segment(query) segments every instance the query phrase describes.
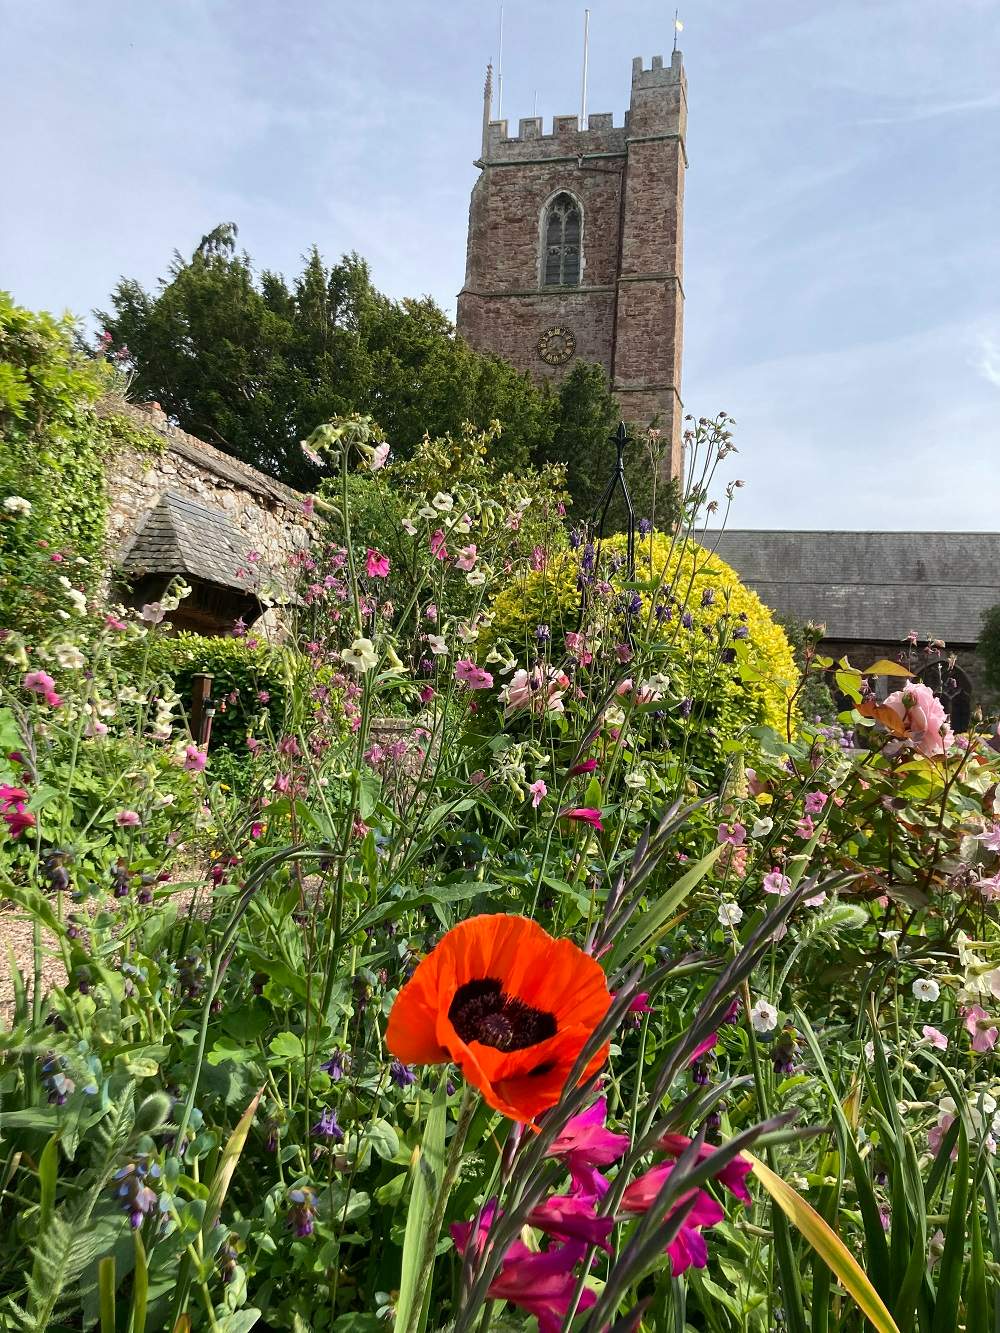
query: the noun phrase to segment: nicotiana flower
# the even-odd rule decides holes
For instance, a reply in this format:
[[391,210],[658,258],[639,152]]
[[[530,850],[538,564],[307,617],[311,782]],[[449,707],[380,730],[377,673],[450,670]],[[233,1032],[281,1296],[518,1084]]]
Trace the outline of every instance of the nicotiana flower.
[[933,978],[917,978],[912,985],[912,993],[916,999],[925,1002],[936,1002],[940,996],[940,986]]
[[466,574],[466,581],[469,586],[476,587],[482,586],[486,581],[487,575],[480,569],[474,569]]
[[428,646],[433,654],[438,655],[446,655],[450,652],[447,642],[443,636],[431,634],[426,636]]
[[435,510],[445,513],[450,512],[454,506],[454,501],[452,495],[438,491],[431,502]]
[[531,794],[532,798],[532,807],[537,808],[548,792],[547,785],[543,779],[538,779],[529,785],[528,790]]
[[141,820],[140,816],[135,810],[123,809],[116,814],[115,819],[116,824],[120,827],[136,827],[141,824]]
[[978,839],[988,851],[1000,852],[1000,823],[994,823],[981,834],[978,835]]
[[940,1050],[946,1050],[949,1044],[947,1036],[936,1028],[930,1025],[923,1025],[921,1030],[924,1040],[933,1047]]
[[388,442],[383,442],[374,447],[368,465],[371,471],[377,471],[381,469],[387,461],[390,451],[390,446]]
[[474,543],[460,549],[455,562],[457,568],[464,572],[468,572],[474,569],[477,559],[477,548]]
[[207,754],[192,743],[185,747],[184,767],[187,771],[198,772],[203,771],[206,765],[207,759]]
[[725,927],[738,925],[743,918],[744,914],[738,903],[734,902],[724,902],[719,906],[718,913],[719,924]]
[[366,571],[369,578],[384,578],[388,576],[390,571],[390,561],[389,557],[372,548],[368,548],[366,554]]
[[779,868],[774,867],[771,872],[764,876],[763,883],[764,892],[777,895],[782,897],[786,896],[791,892],[792,886],[790,878],[781,872]]
[[73,644],[59,644],[53,650],[54,655],[60,667],[71,670],[79,670],[85,666],[86,660],[83,653]]
[[417,531],[417,527],[410,518],[406,517],[401,520],[401,526],[406,533],[411,537],[416,535]]
[[772,1032],[778,1027],[779,1017],[778,1011],[775,1006],[760,998],[754,1005],[750,1011],[751,1024],[756,1032],[763,1034]]
[[25,516],[31,513],[32,507],[31,502],[25,498],[18,495],[8,495],[3,502],[3,508],[8,512]]
[[997,1042],[1000,1031],[995,1021],[991,1019],[985,1010],[980,1005],[974,1005],[965,1012],[964,1024],[972,1039],[971,1043],[973,1051],[980,1053],[985,1053],[992,1050]]
[[365,637],[358,637],[350,647],[342,650],[341,657],[344,662],[355,671],[361,673],[371,670],[377,665],[378,656],[371,640]]
[[458,681],[466,685],[473,690],[485,690],[493,687],[493,677],[491,673],[480,667],[474,662],[468,659],[460,659],[455,666],[455,676]]

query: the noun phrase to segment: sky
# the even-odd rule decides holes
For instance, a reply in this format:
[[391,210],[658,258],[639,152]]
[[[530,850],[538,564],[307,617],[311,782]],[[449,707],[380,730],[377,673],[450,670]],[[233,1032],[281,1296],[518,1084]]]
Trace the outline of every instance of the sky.
[[[996,530],[1000,517],[1000,1],[970,0],[686,0],[680,41],[690,88],[685,226],[684,409],[700,416],[727,410],[737,421],[732,476],[746,480],[729,523],[735,527]],[[0,123],[5,129],[0,184],[0,285],[26,306],[85,314],[104,305],[121,274],[155,287],[177,250],[187,255],[216,223],[234,220],[255,265],[293,275],[314,241],[330,262],[353,249],[370,261],[376,285],[394,297],[432,294],[451,314],[463,278],[468,200],[479,146],[485,64],[497,56],[499,3],[479,0],[0,0]],[[573,0],[505,0],[503,115],[572,114],[579,109],[584,6]],[[633,56],[670,55],[674,8],[653,0],[591,0],[589,110],[623,117]]]

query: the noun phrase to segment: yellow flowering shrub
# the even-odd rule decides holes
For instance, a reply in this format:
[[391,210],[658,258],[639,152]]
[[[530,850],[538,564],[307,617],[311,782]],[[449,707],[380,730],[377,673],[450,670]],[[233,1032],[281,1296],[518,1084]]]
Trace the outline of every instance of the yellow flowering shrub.
[[507,643],[519,658],[538,654],[538,626],[547,626],[553,661],[563,654],[566,634],[582,629],[590,641],[612,653],[623,602],[633,599],[633,641],[645,670],[669,675],[670,685],[663,702],[672,744],[685,732],[689,754],[714,765],[729,739],[746,736],[748,729],[768,725],[783,735],[798,676],[790,642],[770,611],[721,558],[692,541],[672,543],[670,535],[656,532],[636,538],[635,583],[625,584],[626,537],[622,533],[603,540],[597,553],[586,613],[581,620],[580,572],[591,548],[557,553],[540,569],[511,580],[494,601],[490,639]]

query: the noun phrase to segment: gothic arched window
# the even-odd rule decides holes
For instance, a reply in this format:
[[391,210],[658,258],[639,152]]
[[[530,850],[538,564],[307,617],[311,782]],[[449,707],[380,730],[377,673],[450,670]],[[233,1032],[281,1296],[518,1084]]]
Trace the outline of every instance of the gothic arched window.
[[580,265],[582,220],[580,207],[574,198],[566,192],[560,192],[549,204],[544,220],[543,284],[547,286],[577,286],[580,281]]

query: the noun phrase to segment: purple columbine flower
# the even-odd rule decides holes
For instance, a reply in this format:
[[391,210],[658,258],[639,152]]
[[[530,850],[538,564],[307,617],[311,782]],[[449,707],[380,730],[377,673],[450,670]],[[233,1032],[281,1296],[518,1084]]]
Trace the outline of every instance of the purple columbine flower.
[[704,607],[709,607],[715,602],[715,590],[712,588],[706,588],[702,590],[701,599],[701,605]]
[[735,627],[732,637],[736,640],[743,640],[749,638],[749,630],[748,626],[744,624],[740,624]]
[[313,1136],[323,1138],[337,1142],[343,1141],[344,1133],[337,1120],[335,1109],[328,1107],[323,1110],[320,1120],[312,1127],[311,1132]]
[[585,533],[580,529],[571,529],[569,536],[570,545],[573,550],[578,549],[583,545]]
[[679,704],[679,711],[682,717],[686,718],[690,716],[693,708],[693,699],[690,697],[684,697]]
[[581,566],[584,573],[589,574],[593,572],[595,565],[595,550],[593,544],[588,542],[584,548]]
[[417,1082],[417,1077],[414,1070],[397,1059],[393,1059],[390,1069],[390,1078],[401,1090]]
[[689,630],[693,628],[693,618],[690,612],[685,611],[682,616],[681,623],[684,628]]
[[657,622],[661,624],[668,622],[672,619],[672,608],[662,603],[658,603],[655,609],[655,614]]
[[320,1068],[327,1073],[333,1082],[337,1082],[344,1076],[345,1070],[346,1057],[339,1050],[335,1049],[328,1061],[320,1065]]
[[304,1186],[288,1191],[288,1198],[291,1204],[287,1220],[287,1224],[294,1232],[297,1237],[306,1237],[313,1233],[316,1210],[313,1200],[313,1192],[309,1187]]
[[633,591],[628,599],[627,610],[628,614],[633,615],[639,614],[642,610],[643,604],[641,595],[638,591]]
[[644,537],[649,535],[651,532],[653,527],[652,522],[649,518],[643,518],[639,520],[639,529],[640,535]]
[[535,635],[536,640],[541,643],[548,642],[551,637],[550,628],[548,624],[540,624],[536,626]]

